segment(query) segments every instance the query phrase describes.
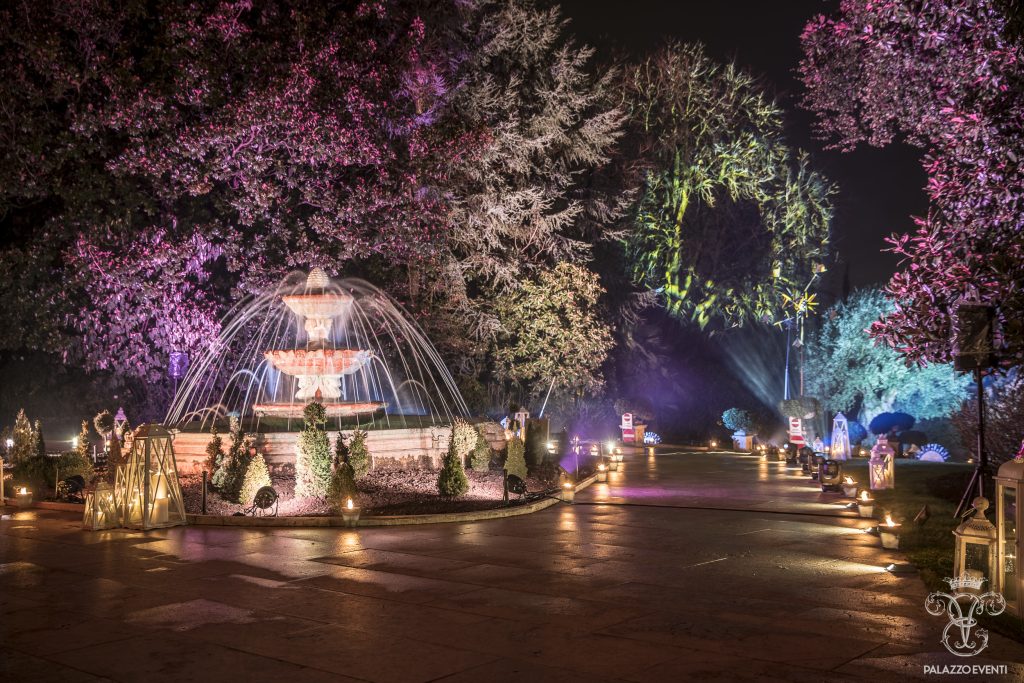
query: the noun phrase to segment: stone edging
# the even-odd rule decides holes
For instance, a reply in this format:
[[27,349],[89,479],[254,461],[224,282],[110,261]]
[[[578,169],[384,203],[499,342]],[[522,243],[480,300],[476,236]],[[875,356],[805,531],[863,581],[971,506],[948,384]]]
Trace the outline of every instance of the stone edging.
[[[503,518],[529,514],[545,509],[560,502],[556,497],[546,497],[533,502],[508,508],[497,508],[478,511],[414,515],[392,515],[361,518],[354,527],[375,527],[476,521]],[[189,525],[210,526],[254,527],[348,527],[341,516],[303,517],[262,517],[205,515],[187,514]],[[598,475],[594,474],[580,482],[576,487],[577,493],[596,481]]]
[[[65,503],[49,501],[33,501],[28,507],[23,509],[41,509],[83,513],[85,508],[84,504],[74,503]],[[0,506],[18,507],[18,503],[16,499],[7,497],[4,501],[0,501]]]

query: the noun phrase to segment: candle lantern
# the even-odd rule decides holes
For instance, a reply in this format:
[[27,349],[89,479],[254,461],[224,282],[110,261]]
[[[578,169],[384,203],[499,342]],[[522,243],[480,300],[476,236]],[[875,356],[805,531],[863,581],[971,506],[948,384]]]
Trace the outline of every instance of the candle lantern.
[[94,491],[86,494],[85,508],[83,520],[83,528],[89,530],[101,530],[121,527],[121,521],[115,504],[114,489],[105,481],[100,481]]
[[354,501],[350,498],[348,498],[342,510],[342,515],[345,526],[349,527],[353,527],[357,526],[361,513],[361,509],[357,506],[354,505]]
[[996,479],[996,493],[997,497],[996,518],[998,537],[998,553],[993,588],[1003,595],[1010,611],[1018,616],[1024,615],[1024,575],[1021,571],[1019,558],[1024,551],[1020,532],[1024,519],[1021,509],[1021,499],[1024,494],[1024,443],[1017,459],[1006,462],[1000,466]]
[[894,488],[894,452],[884,435],[879,437],[871,452],[869,463],[869,485],[872,490]]
[[893,520],[890,514],[886,513],[886,518],[884,523],[879,525],[878,529],[881,543],[883,548],[893,550],[899,549],[899,531],[900,525]]
[[562,484],[561,495],[561,501],[569,503],[574,503],[575,487],[574,483],[566,481]]
[[597,467],[597,481],[602,483],[607,482],[607,478],[608,468],[604,463],[600,463]]
[[857,494],[858,486],[857,482],[848,476],[844,476],[842,483],[842,489],[844,496],[851,498],[855,497]]
[[873,517],[873,506],[874,502],[872,498],[868,495],[867,491],[861,491],[860,497],[857,500],[859,516],[863,518],[869,518]]
[[987,579],[991,585],[995,585],[998,538],[997,529],[986,517],[986,511],[990,505],[985,497],[978,497],[971,503],[977,513],[957,527],[953,532],[956,538],[954,564],[955,578],[967,578],[976,580]]
[[17,507],[22,508],[26,508],[31,507],[33,500],[32,492],[25,487],[22,486],[15,489],[15,498]]
[[117,470],[114,491],[114,500],[124,526],[145,529],[187,524],[172,444],[172,436],[162,425],[148,424],[137,429],[133,436],[131,448],[126,463]]
[[848,420],[841,412],[836,414],[833,423],[830,451],[831,459],[839,461],[844,461],[850,459],[851,455],[851,449],[848,430]]

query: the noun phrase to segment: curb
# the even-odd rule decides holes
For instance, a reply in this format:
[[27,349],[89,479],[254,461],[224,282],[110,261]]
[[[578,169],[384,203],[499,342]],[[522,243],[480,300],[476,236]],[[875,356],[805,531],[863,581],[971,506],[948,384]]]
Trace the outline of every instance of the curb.
[[[85,505],[83,504],[54,502],[48,501],[33,501],[28,508],[20,508],[23,509],[39,509],[84,513]],[[19,507],[16,499],[8,498],[0,502],[0,506]]]
[[[260,517],[187,514],[188,524],[199,526],[256,527],[336,527],[341,528],[352,527],[356,528],[470,522],[511,517],[534,513],[552,506],[560,502],[557,498],[547,497],[539,500],[509,508],[497,508],[478,511],[416,515],[392,515],[361,518],[354,524],[348,524],[341,516],[303,517]],[[576,487],[577,493],[596,481],[598,475],[594,474],[580,482]]]

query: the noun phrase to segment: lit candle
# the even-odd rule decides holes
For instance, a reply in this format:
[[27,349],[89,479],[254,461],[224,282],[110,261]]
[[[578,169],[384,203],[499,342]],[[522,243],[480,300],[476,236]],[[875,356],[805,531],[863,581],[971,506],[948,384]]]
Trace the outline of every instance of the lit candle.
[[354,503],[352,499],[348,497],[346,504],[346,505],[347,510],[351,510],[350,511],[354,509]]

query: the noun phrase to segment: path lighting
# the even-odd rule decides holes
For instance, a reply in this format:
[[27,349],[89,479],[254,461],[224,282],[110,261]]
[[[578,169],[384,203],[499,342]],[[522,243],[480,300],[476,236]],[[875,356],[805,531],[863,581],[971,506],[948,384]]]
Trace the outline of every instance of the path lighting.
[[13,438],[7,438],[5,442],[6,448],[9,449],[13,448],[14,444],[14,442]]
[[873,517],[873,506],[874,500],[869,495],[867,491],[861,491],[860,496],[857,501],[858,505],[858,511],[861,518],[869,518]]
[[597,467],[597,481],[601,483],[607,482],[608,468],[604,463],[600,463]]
[[345,526],[350,527],[355,527],[359,520],[362,508],[356,507],[352,498],[347,498],[345,505],[342,509],[342,515]]
[[606,452],[610,454],[614,453],[616,449],[614,441],[608,441],[606,445]]
[[565,482],[562,484],[561,497],[562,501],[570,504],[574,503],[575,485],[571,482]]
[[718,446],[718,444],[716,440],[711,440],[709,445],[710,445],[711,448],[717,448]]
[[996,494],[997,498],[996,521],[998,533],[998,550],[997,569],[992,587],[1003,595],[1010,611],[1019,616],[1024,613],[1024,580],[1019,559],[1024,551],[1020,530],[1024,521],[1020,504],[1024,491],[1024,443],[1016,459],[1001,464],[996,477]]
[[[998,583],[991,578],[997,576],[998,534],[996,527],[987,519],[986,514],[989,504],[988,499],[979,496],[973,499],[972,506],[976,513],[957,527],[953,532],[956,539],[954,562],[954,578],[965,578],[977,581],[987,579],[993,589]],[[984,591],[979,585],[978,592]],[[972,583],[968,588],[975,589]]]
[[851,476],[845,476],[843,479],[842,488],[844,496],[851,498],[856,497],[858,487],[857,483]]
[[554,442],[550,441],[549,440],[546,444],[546,448],[548,453],[551,454],[555,453],[555,446]]
[[894,522],[890,514],[887,512],[885,522],[878,527],[881,543],[883,548],[891,550],[898,550],[899,546],[899,532],[900,524]]
[[608,459],[607,467],[609,472],[613,472],[618,471],[619,467],[619,462],[613,457]]
[[83,528],[89,530],[99,530],[115,528],[121,526],[121,521],[115,504],[114,489],[105,481],[101,481],[96,485],[95,490],[86,494],[85,509],[83,520]]

